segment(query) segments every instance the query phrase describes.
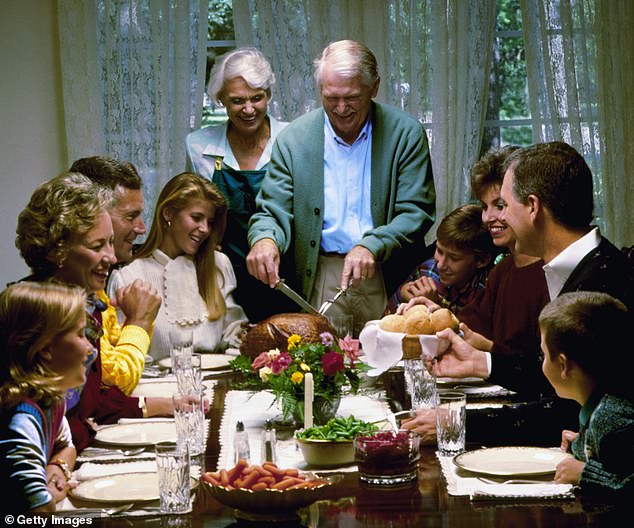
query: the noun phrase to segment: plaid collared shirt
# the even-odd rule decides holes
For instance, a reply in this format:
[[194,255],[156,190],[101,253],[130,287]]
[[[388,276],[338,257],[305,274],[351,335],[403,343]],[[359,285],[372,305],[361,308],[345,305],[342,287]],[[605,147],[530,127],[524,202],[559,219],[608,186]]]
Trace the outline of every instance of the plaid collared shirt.
[[[478,271],[469,282],[460,288],[441,285],[436,259],[430,259],[418,265],[408,277],[405,282],[411,282],[423,277],[429,277],[433,279],[438,291],[439,301],[440,305],[449,309],[454,313],[459,313],[460,308],[471,302],[484,287],[490,267],[488,266]],[[400,296],[400,286],[393,295],[388,300],[388,305],[384,314],[395,313],[397,308],[400,303],[405,302]]]

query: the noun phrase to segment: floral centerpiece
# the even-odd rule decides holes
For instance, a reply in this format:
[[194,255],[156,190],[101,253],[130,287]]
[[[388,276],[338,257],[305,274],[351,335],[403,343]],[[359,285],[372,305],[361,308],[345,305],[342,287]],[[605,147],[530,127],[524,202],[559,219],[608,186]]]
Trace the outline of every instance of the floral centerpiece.
[[274,349],[261,353],[253,360],[241,354],[230,362],[231,368],[244,374],[244,380],[238,384],[238,388],[254,390],[271,390],[281,405],[284,422],[293,418],[298,422],[303,422],[304,414],[304,377],[308,372],[312,373],[314,382],[314,420],[316,424],[324,423],[335,415],[341,396],[346,393],[356,393],[360,383],[359,373],[367,370],[367,366],[359,360],[359,342],[349,336],[336,340],[330,332],[323,332],[320,336],[321,341],[316,343],[308,342],[304,343],[299,335],[293,334],[288,337],[286,350]]

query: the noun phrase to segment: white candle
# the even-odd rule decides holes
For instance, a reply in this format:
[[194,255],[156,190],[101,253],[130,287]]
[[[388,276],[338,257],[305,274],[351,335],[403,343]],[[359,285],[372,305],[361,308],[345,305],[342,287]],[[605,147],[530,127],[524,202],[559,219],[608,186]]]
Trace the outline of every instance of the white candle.
[[314,388],[314,382],[312,373],[307,373],[304,378],[305,387],[304,408],[304,427],[305,429],[313,426],[313,410]]

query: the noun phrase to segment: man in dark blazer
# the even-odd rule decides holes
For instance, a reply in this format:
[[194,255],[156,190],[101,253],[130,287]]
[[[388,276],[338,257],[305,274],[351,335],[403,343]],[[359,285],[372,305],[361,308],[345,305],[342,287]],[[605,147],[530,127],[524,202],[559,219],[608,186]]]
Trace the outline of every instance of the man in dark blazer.
[[502,217],[516,234],[518,251],[543,258],[545,264],[544,269],[551,300],[562,293],[581,290],[598,291],[607,293],[621,300],[632,310],[634,299],[632,266],[624,254],[599,233],[599,229],[591,225],[593,218],[593,182],[591,172],[583,157],[571,146],[562,142],[539,143],[517,151],[507,159],[504,181],[501,190],[501,195],[506,204]]
[[[505,162],[505,174],[500,194],[505,206],[501,217],[514,232],[517,252],[538,257],[545,262],[544,271],[551,300],[565,292],[584,290],[608,293],[624,302],[632,313],[634,298],[634,270],[625,255],[599,233],[598,228],[590,225],[593,219],[593,184],[591,171],[582,156],[571,146],[562,142],[539,143],[516,151]],[[573,401],[560,399],[552,393],[542,393],[541,399],[522,402],[513,406],[504,406],[501,410],[467,413],[468,441],[488,443],[540,443],[556,445],[561,429],[576,429],[579,407]],[[472,345],[478,336],[469,335],[465,327],[465,339],[449,329],[437,334],[451,341],[451,348],[431,366],[435,376],[460,377],[478,376],[502,385],[520,376],[538,379],[542,376],[540,354],[504,355],[485,352]],[[429,417],[421,415],[405,426],[424,433],[430,429]]]

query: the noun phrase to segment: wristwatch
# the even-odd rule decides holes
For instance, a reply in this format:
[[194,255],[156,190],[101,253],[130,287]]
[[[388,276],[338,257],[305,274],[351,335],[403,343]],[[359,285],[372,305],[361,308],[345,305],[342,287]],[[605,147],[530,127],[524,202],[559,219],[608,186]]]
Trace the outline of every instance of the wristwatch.
[[67,481],[71,480],[72,474],[68,464],[64,459],[60,458],[57,458],[50,461],[48,465],[55,465],[59,467],[62,471]]

